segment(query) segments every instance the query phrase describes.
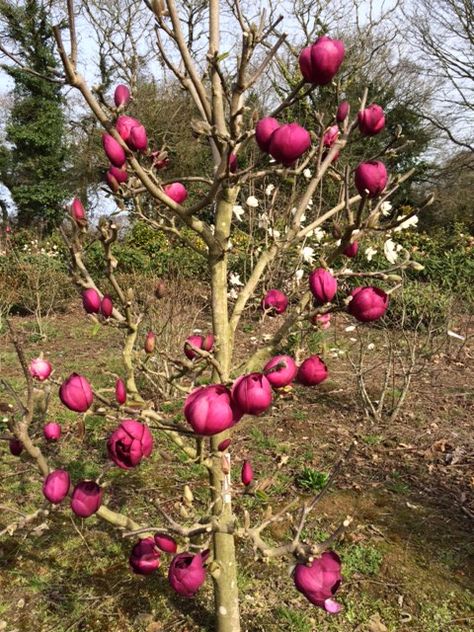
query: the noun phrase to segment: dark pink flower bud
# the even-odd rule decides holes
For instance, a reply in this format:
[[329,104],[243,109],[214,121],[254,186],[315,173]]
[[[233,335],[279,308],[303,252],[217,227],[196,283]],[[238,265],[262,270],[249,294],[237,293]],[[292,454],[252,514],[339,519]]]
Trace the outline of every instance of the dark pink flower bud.
[[117,131],[123,140],[128,143],[130,136],[132,128],[141,125],[139,121],[132,117],[126,115],[122,115],[118,117],[115,127]]
[[15,456],[20,456],[20,455],[23,451],[24,447],[22,442],[15,438],[13,438],[9,440],[9,449],[11,454]]
[[182,204],[187,198],[188,194],[187,190],[183,184],[179,182],[176,182],[171,184],[164,187],[165,194],[178,204]]
[[244,485],[247,486],[252,482],[254,476],[252,467],[249,461],[245,460],[243,463],[241,471],[241,480]]
[[111,190],[115,193],[119,191],[120,186],[118,182],[109,170],[109,171],[106,172],[105,179]]
[[237,170],[238,166],[237,157],[235,154],[231,153],[228,158],[228,164],[230,173],[235,173]]
[[146,151],[148,143],[147,135],[145,127],[142,125],[138,125],[131,128],[128,143],[129,146],[132,150],[145,152]]
[[317,305],[322,305],[332,301],[337,292],[338,283],[336,278],[327,270],[323,268],[316,268],[309,276],[309,286]]
[[97,313],[100,311],[101,301],[100,295],[98,293],[94,288],[89,288],[82,291],[82,300],[84,309],[88,313]]
[[199,335],[193,335],[187,338],[184,347],[184,352],[187,357],[191,360],[195,359],[198,355],[190,346],[190,345],[208,352],[212,350],[214,343],[214,336],[211,334],[205,336]]
[[372,104],[358,113],[358,123],[360,132],[364,135],[369,136],[373,136],[382,131],[385,125],[385,115],[382,107],[376,104]]
[[284,293],[276,289],[270,289],[266,294],[262,301],[261,305],[263,310],[268,310],[272,313],[281,314],[285,312],[288,306],[288,299]]
[[258,145],[261,150],[267,153],[269,152],[270,139],[274,131],[280,128],[280,124],[275,118],[267,117],[260,120],[257,124],[255,130],[255,138]]
[[63,404],[72,411],[83,413],[89,409],[93,401],[93,396],[92,389],[86,378],[76,373],[72,373],[62,384],[59,390],[59,396]]
[[309,132],[297,123],[291,123],[282,126],[275,130],[270,139],[269,146],[269,152],[276,161],[280,162],[285,166],[289,167],[301,156],[308,150],[311,145],[311,138]]
[[336,613],[340,611],[341,605],[332,599],[340,585],[342,580],[340,559],[336,553],[332,551],[326,551],[320,557],[313,560],[310,565],[297,564],[293,573],[293,577],[296,588],[312,603],[330,613]]
[[197,388],[187,396],[184,407],[184,413],[187,420],[192,427],[195,433],[200,435],[209,436],[219,433],[235,424],[242,417],[242,413],[238,408],[236,404],[232,401],[230,392],[223,384],[216,384]]
[[243,413],[254,415],[259,415],[269,408],[272,402],[272,390],[269,380],[261,373],[254,372],[246,375],[240,376],[234,383],[231,390],[232,399]]
[[301,384],[308,386],[318,385],[328,377],[328,371],[326,365],[319,356],[313,355],[306,359],[299,367],[297,375],[297,381]]
[[40,357],[33,359],[30,363],[29,368],[29,372],[32,377],[37,380],[42,381],[46,380],[50,375],[52,371],[52,365],[46,360]]
[[72,493],[71,502],[71,509],[76,515],[81,517],[86,518],[97,512],[102,502],[103,490],[98,484],[93,481],[80,481],[75,487]]
[[355,174],[355,185],[360,195],[363,196],[368,195],[369,198],[373,198],[381,194],[388,182],[388,175],[385,165],[380,161],[369,161],[360,164],[356,169]]
[[70,211],[71,215],[76,222],[81,225],[86,222],[86,215],[84,206],[79,198],[74,198],[74,199],[71,205]]
[[107,444],[108,455],[114,463],[123,469],[130,469],[139,465],[142,459],[150,456],[153,446],[153,438],[147,425],[136,420],[132,419],[124,419],[117,429],[110,435]]
[[223,452],[231,445],[231,439],[226,439],[224,440],[218,444],[218,451]]
[[61,425],[55,422],[51,422],[44,425],[43,430],[44,437],[49,441],[56,441],[60,439],[61,433]]
[[334,40],[327,36],[322,36],[312,45],[304,49],[301,53],[299,59],[299,63],[302,75],[307,82],[317,85],[324,85],[329,83],[337,73],[342,63],[345,53],[345,48],[342,40]]
[[47,500],[53,504],[59,504],[68,494],[70,486],[70,477],[67,471],[59,469],[50,473],[45,479],[43,486],[43,494]]
[[160,170],[167,167],[169,163],[169,159],[166,152],[162,151],[154,151],[149,154],[152,159],[152,165],[156,170]]
[[290,384],[296,376],[297,372],[297,366],[293,358],[287,355],[277,355],[267,362],[264,368],[264,373],[273,388],[281,388]]
[[338,123],[341,123],[345,121],[350,112],[350,105],[348,101],[344,101],[339,104],[336,114],[336,119]]
[[357,241],[353,241],[355,242],[350,243],[344,248],[343,253],[346,256],[352,258],[356,256],[357,255],[359,246]]
[[348,312],[358,320],[362,322],[368,322],[376,320],[382,317],[385,313],[388,307],[389,301],[389,296],[380,288],[367,286],[369,287],[356,287],[351,293],[352,298],[347,307]]
[[114,94],[114,100],[116,107],[124,106],[128,104],[130,100],[130,90],[125,84],[121,84],[116,87]]
[[116,167],[121,168],[125,164],[126,160],[126,155],[124,150],[122,146],[109,134],[103,134],[102,137],[103,147],[109,161]]
[[149,575],[159,568],[160,564],[160,552],[156,546],[153,537],[148,537],[140,540],[134,545],[129,558],[129,562],[132,569],[136,574]]
[[154,541],[157,547],[162,551],[166,553],[170,553],[172,554],[176,553],[177,549],[177,544],[175,540],[170,536],[166,534],[162,533],[155,533],[154,536]]
[[111,165],[107,173],[111,175],[117,182],[117,183],[121,184],[127,181],[128,179],[128,174],[126,170],[122,168],[122,169],[115,167],[116,166]]
[[113,303],[111,297],[108,295],[104,295],[101,302],[100,309],[100,313],[105,317],[103,318],[108,318],[112,315],[113,309]]
[[147,354],[150,354],[154,352],[156,341],[156,337],[153,331],[148,331],[147,335],[146,336],[144,345],[144,349]]
[[206,570],[203,565],[209,555],[209,551],[207,550],[195,555],[189,552],[184,552],[179,554],[174,557],[169,568],[168,579],[171,586],[179,595],[190,598],[194,596],[206,579]]
[[327,129],[323,137],[323,145],[328,148],[332,147],[333,144],[337,141],[339,134],[339,128],[336,124]]
[[126,386],[123,380],[119,379],[116,380],[115,390],[115,394],[116,400],[119,405],[123,405],[126,401],[127,396],[126,387]]

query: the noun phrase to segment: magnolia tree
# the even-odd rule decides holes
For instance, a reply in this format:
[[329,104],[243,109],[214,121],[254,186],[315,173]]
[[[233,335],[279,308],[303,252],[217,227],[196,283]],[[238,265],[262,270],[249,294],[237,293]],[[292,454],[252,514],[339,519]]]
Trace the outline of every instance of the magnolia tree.
[[[255,423],[263,423],[271,406],[278,407],[279,395],[294,382],[313,389],[328,377],[328,367],[319,355],[299,359],[280,352],[289,335],[307,328],[328,328],[332,313],[343,311],[365,324],[380,319],[388,309],[390,294],[401,282],[400,269],[413,265],[406,253],[385,270],[356,274],[347,267],[371,232],[390,231],[411,218],[387,212],[389,197],[410,174],[390,174],[380,154],[358,164],[338,167],[349,144],[383,132],[386,118],[380,105],[369,103],[367,90],[357,104],[344,102],[337,75],[346,55],[343,41],[324,34],[299,53],[300,82],[270,113],[252,112],[246,100],[286,39],[277,29],[282,19],[266,21],[264,12],[256,25],[245,18],[238,2],[233,3],[234,22],[241,31],[241,46],[233,63],[221,50],[219,1],[208,2],[208,49],[204,61],[192,56],[176,2],[152,2],[160,57],[194,101],[197,119],[190,123],[209,148],[214,171],[169,182],[166,178],[167,154],[150,140],[142,123],[126,113],[132,96],[127,85],[118,85],[110,102],[98,98],[77,70],[78,52],[73,2],[68,2],[69,41],[66,48],[59,26],[53,30],[68,84],[79,91],[103,128],[103,148],[109,164],[105,180],[120,210],[182,240],[207,259],[210,279],[208,300],[213,332],[189,337],[168,381],[176,384],[177,398],[185,392],[184,413],[187,425],[176,422],[147,402],[139,390],[142,375],[153,376],[156,366],[149,358],[160,355],[160,338],[152,331],[142,331],[142,316],[132,290],[119,284],[114,249],[119,233],[112,216],[95,227],[103,248],[107,287],[99,287],[87,269],[84,246],[92,229],[83,203],[76,197],[70,208],[70,224],[62,230],[70,251],[72,277],[81,292],[84,311],[99,324],[112,325],[123,331],[123,378],[116,381],[114,399],[95,387],[86,376],[75,373],[59,379],[43,356],[30,361],[13,329],[11,334],[26,379],[26,399],[19,398],[4,379],[20,415],[10,415],[10,451],[17,456],[24,450],[36,463],[43,478],[42,491],[46,500],[85,519],[93,515],[117,527],[118,533],[131,539],[129,564],[135,573],[148,575],[166,567],[171,588],[184,597],[193,597],[209,576],[214,586],[216,628],[221,632],[237,632],[240,628],[236,540],[248,541],[262,558],[286,557],[294,561],[293,583],[310,602],[333,614],[341,609],[334,597],[341,581],[341,561],[331,548],[350,521],[347,517],[324,543],[306,541],[305,527],[321,495],[311,499],[292,498],[274,513],[252,516],[237,504],[254,477],[250,458],[242,463],[239,480],[231,483],[232,438],[244,416],[252,416]],[[208,471],[207,501],[193,501],[191,480],[183,493],[193,512],[165,511],[166,497],[151,522],[146,524],[110,509],[104,485],[111,464],[127,471],[140,466],[167,435],[189,463],[201,463]],[[98,480],[72,480],[68,472],[32,436],[39,419],[47,420],[46,406],[52,383],[58,385],[61,404],[80,415],[102,415],[109,435],[106,445],[109,463]],[[248,308],[257,304],[273,333],[244,361],[236,359],[235,342],[243,337],[242,318]],[[333,109],[314,113],[315,130],[308,131],[289,117],[295,106],[320,90],[333,90]],[[229,266],[233,240],[238,230],[253,242],[253,257],[241,279]],[[294,529],[290,541],[269,545],[265,530],[284,520]],[[289,274],[279,287],[268,286],[269,272],[279,262]],[[49,442],[61,441],[61,426],[51,422],[44,424],[44,438]],[[336,188],[338,203],[328,206],[323,195],[326,181]],[[385,153],[402,149],[398,138],[387,138]],[[154,291],[158,300],[167,289],[162,280]],[[346,455],[342,454],[329,479],[330,484]],[[31,515],[29,521],[48,512],[47,506]],[[257,221],[245,221],[246,211]]]

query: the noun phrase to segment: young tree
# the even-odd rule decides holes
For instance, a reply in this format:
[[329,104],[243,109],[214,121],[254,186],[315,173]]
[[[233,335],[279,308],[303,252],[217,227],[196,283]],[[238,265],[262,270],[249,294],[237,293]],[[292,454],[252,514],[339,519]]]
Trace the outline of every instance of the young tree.
[[[54,41],[48,17],[48,8],[46,4],[37,0],[27,0],[23,2],[0,2],[0,18],[3,28],[3,41],[0,50],[16,63],[3,64],[3,69],[14,81],[13,104],[6,126],[6,143],[0,148],[0,179],[9,190],[16,206],[18,224],[23,227],[39,226],[48,232],[63,220],[63,204],[66,196],[65,175],[67,151],[61,82],[54,75],[57,64],[54,53]],[[15,50],[9,48],[10,42]]]
[[[123,288],[117,279],[114,249],[118,231],[113,215],[98,225],[107,273],[108,291],[102,292],[83,261],[88,227],[87,212],[77,198],[71,206],[71,230],[63,230],[71,255],[73,278],[81,291],[84,308],[98,322],[123,329],[124,379],[116,382],[115,399],[92,387],[85,376],[74,374],[59,382],[61,403],[77,413],[102,415],[110,432],[107,446],[110,460],[126,471],[152,455],[153,443],[164,435],[176,444],[189,464],[200,463],[207,470],[209,481],[205,500],[194,500],[191,480],[184,490],[185,503],[194,507],[192,514],[161,504],[150,524],[139,524],[128,516],[111,510],[103,501],[102,483],[107,467],[97,481],[74,481],[70,508],[83,518],[94,514],[120,528],[123,536],[138,538],[129,560],[134,572],[147,575],[159,568],[161,551],[173,554],[168,573],[170,585],[179,595],[193,597],[209,572],[214,584],[216,629],[220,632],[239,632],[240,626],[236,541],[246,541],[265,559],[291,558],[295,564],[292,581],[310,602],[334,614],[341,608],[333,598],[340,582],[340,559],[330,548],[351,521],[347,517],[323,544],[305,540],[305,527],[324,491],[311,499],[294,498],[274,512],[252,516],[239,503],[238,483],[231,484],[232,437],[245,414],[257,419],[279,400],[278,390],[296,380],[303,386],[314,387],[328,377],[328,370],[322,358],[313,354],[298,365],[292,357],[280,352],[287,336],[329,321],[334,311],[346,311],[360,322],[376,321],[386,313],[391,295],[402,280],[397,271],[411,265],[408,252],[388,269],[364,274],[351,271],[346,264],[357,254],[358,242],[374,232],[390,231],[411,218],[384,214],[384,203],[411,174],[389,175],[380,154],[345,168],[342,175],[332,166],[337,154],[349,147],[358,127],[365,137],[383,132],[384,110],[367,108],[367,90],[361,97],[358,111],[349,116],[346,104],[334,101],[326,112],[314,111],[322,133],[310,133],[295,121],[283,123],[286,109],[336,80],[344,55],[344,42],[324,36],[299,54],[300,82],[267,116],[248,110],[247,96],[268,69],[286,36],[275,31],[282,18],[267,22],[263,12],[255,23],[245,16],[238,2],[232,4],[234,15],[233,28],[241,31],[239,55],[232,61],[222,53],[221,12],[224,3],[212,0],[201,18],[208,26],[208,48],[204,61],[193,56],[193,25],[183,20],[175,0],[152,2],[162,60],[193,99],[199,117],[189,123],[207,145],[213,170],[199,177],[183,174],[179,181],[167,181],[163,161],[140,121],[124,114],[130,99],[129,88],[120,84],[114,93],[114,104],[100,103],[77,70],[78,48],[73,2],[68,0],[69,44],[67,50],[59,28],[53,29],[68,83],[79,91],[104,129],[103,144],[109,162],[108,182],[117,204],[159,231],[170,232],[204,257],[209,269],[209,302],[213,331],[207,335],[188,337],[183,348],[187,359],[172,359],[177,371],[167,379],[181,396],[185,394],[184,411],[187,427],[178,422],[141,396],[138,376],[159,377],[160,341],[152,330],[143,336],[143,316],[134,300],[134,288]],[[43,390],[33,385],[51,382],[51,365],[41,357],[29,364],[13,331],[14,342],[27,382],[27,402],[16,402],[21,415],[9,419],[15,453],[23,446],[36,463],[45,480],[43,491],[49,502],[60,503],[69,494],[70,478],[65,470],[52,471],[45,455],[31,439],[29,430],[35,424],[34,399]],[[274,318],[275,331],[244,363],[235,356],[237,339],[243,337],[242,316],[253,305],[262,307],[264,319]],[[258,245],[241,281],[232,267],[233,241],[241,230]],[[271,546],[264,530],[285,519],[292,534],[288,541]],[[321,195],[323,182],[330,177],[339,191],[335,205]],[[279,263],[287,280],[279,288],[269,286],[270,271]],[[241,466],[241,484],[248,488],[255,473],[247,460]],[[301,250],[310,243],[318,254],[301,262]],[[189,189],[198,186],[205,191],[186,203]],[[342,454],[327,484],[331,483],[347,457]],[[305,273],[309,271],[306,290],[297,283]],[[264,49],[263,59],[255,63],[255,51]],[[400,150],[396,138],[389,146],[392,153]],[[157,298],[165,291],[161,282],[156,287]],[[57,437],[58,427],[43,430]]]

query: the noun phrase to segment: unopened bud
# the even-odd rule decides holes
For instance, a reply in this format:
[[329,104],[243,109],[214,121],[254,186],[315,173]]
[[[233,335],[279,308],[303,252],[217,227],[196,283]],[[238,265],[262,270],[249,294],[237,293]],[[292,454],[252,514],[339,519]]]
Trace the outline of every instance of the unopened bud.
[[425,267],[421,264],[415,261],[410,261],[409,265],[411,266],[409,267],[416,271],[421,271],[425,269]]
[[194,497],[190,487],[187,485],[185,485],[183,493],[183,499],[186,505],[190,506],[193,503]]
[[402,281],[402,277],[399,275],[393,274],[391,274],[387,276],[387,280],[390,281],[394,282],[398,282]]

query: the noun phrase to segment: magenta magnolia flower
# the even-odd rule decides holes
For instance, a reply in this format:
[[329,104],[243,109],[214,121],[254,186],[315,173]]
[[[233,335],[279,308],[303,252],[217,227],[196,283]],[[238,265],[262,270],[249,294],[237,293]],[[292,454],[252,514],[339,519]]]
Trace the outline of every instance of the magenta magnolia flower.
[[154,541],[157,547],[162,551],[166,553],[170,553],[172,554],[176,553],[177,549],[177,544],[175,540],[170,536],[166,534],[162,533],[155,533],[154,536]]
[[116,167],[121,168],[125,164],[126,160],[126,156],[125,152],[123,148],[114,137],[109,134],[103,134],[102,139],[103,147],[109,161]]
[[369,161],[359,164],[355,171],[355,185],[360,195],[363,196],[367,195],[370,198],[378,196],[386,187],[388,180],[388,174],[385,165],[380,161]]
[[272,390],[269,380],[261,373],[255,372],[246,375],[240,376],[234,383],[231,390],[232,399],[243,413],[254,415],[259,415],[269,408],[272,402]]
[[160,565],[160,553],[152,536],[140,540],[134,545],[129,558],[130,565],[135,573],[143,575],[148,575],[154,572]]
[[155,349],[156,337],[153,331],[148,331],[146,336],[144,345],[144,349],[147,354],[149,354],[153,353],[154,349]]
[[61,433],[61,425],[55,422],[51,422],[44,425],[43,430],[44,437],[49,441],[56,441],[60,439]]
[[239,410],[237,405],[232,401],[230,392],[223,384],[217,384],[200,387],[194,390],[186,399],[184,407],[184,415],[196,434],[207,436],[213,435],[219,433],[235,424],[242,416],[242,411]]
[[80,224],[84,223],[86,220],[86,215],[84,206],[79,198],[74,198],[70,209],[71,215],[76,222]]
[[357,255],[359,246],[357,241],[353,241],[355,242],[350,243],[344,248],[343,253],[346,257],[352,258],[356,256]]
[[273,388],[281,388],[290,384],[296,376],[297,372],[297,366],[293,358],[287,355],[277,355],[267,362],[264,368],[264,374]]
[[171,586],[175,591],[182,596],[190,598],[194,596],[206,579],[206,570],[204,564],[209,555],[209,551],[207,550],[195,555],[189,552],[184,552],[179,554],[174,557],[169,568],[168,579]]
[[385,115],[382,107],[376,104],[372,104],[358,113],[358,122],[359,128],[362,134],[368,136],[373,136],[382,131],[385,125]]
[[74,513],[79,516],[85,518],[90,516],[97,512],[102,502],[103,490],[98,484],[93,481],[80,481],[75,487],[72,493],[71,500],[71,508]]
[[230,438],[222,441],[218,444],[218,451],[223,452],[227,450],[231,443],[231,439]]
[[144,457],[149,457],[152,451],[153,445],[153,439],[150,431],[146,424],[133,419],[126,419],[121,422],[119,426],[110,436],[107,443],[107,448],[109,456],[115,464],[124,469],[130,469],[137,466]]
[[107,173],[108,174],[114,178],[117,182],[119,184],[126,182],[128,179],[128,174],[126,170],[122,168],[122,169],[116,167],[112,165],[111,165]]
[[52,365],[46,360],[40,357],[31,360],[29,367],[29,372],[32,377],[37,380],[42,381],[46,380],[50,375],[52,371]]
[[261,305],[264,310],[268,310],[277,314],[281,314],[285,312],[288,306],[288,299],[284,293],[279,290],[275,289],[270,289],[266,294],[262,301]]
[[59,504],[68,494],[70,486],[70,477],[67,471],[59,469],[50,473],[45,479],[43,486],[43,494],[47,500],[53,504]]
[[178,204],[182,204],[186,200],[188,196],[188,192],[186,188],[182,183],[178,182],[173,183],[168,185],[164,187],[165,194]]
[[238,165],[237,157],[234,153],[230,153],[228,159],[228,165],[230,173],[234,173],[237,171]]
[[123,84],[119,84],[116,88],[114,94],[114,100],[116,107],[124,106],[127,105],[130,100],[130,91],[127,86]]
[[269,151],[270,141],[272,135],[274,131],[280,128],[279,122],[274,118],[270,117],[266,117],[258,121],[255,130],[255,138],[258,145],[260,149],[266,153],[270,152]]
[[339,128],[337,125],[333,125],[324,132],[323,139],[323,145],[328,148],[332,147],[333,144],[337,141],[339,134]]
[[100,310],[101,302],[101,298],[98,292],[93,288],[89,288],[82,291],[82,301],[84,309],[88,313],[98,313]]
[[270,139],[269,146],[269,152],[274,159],[279,162],[288,167],[292,165],[295,161],[307,151],[311,145],[311,138],[309,132],[297,123],[289,123],[281,126],[273,132]]
[[197,348],[201,349],[208,352],[212,350],[214,343],[214,336],[211,334],[205,336],[199,335],[193,335],[187,338],[184,347],[184,352],[187,357],[192,360],[197,357],[197,353],[188,345],[190,344]]
[[349,114],[350,110],[350,105],[348,101],[344,101],[339,104],[336,114],[336,119],[338,123],[343,123]]
[[124,381],[119,378],[116,380],[115,389],[115,396],[116,400],[119,405],[123,405],[126,401],[127,397],[126,385],[125,385]]
[[247,486],[252,482],[254,476],[252,467],[249,461],[245,460],[243,463],[241,471],[241,480],[244,485]]
[[349,303],[347,308],[348,312],[358,320],[362,322],[368,322],[376,320],[382,317],[385,313],[388,307],[389,301],[389,296],[380,288],[368,286],[369,287],[356,287],[351,293],[352,299]]
[[145,152],[147,148],[148,142],[146,130],[143,125],[139,124],[131,128],[129,137],[127,142],[129,146],[132,150]]
[[123,140],[128,143],[130,137],[131,131],[133,127],[140,126],[141,124],[138,120],[132,117],[126,115],[122,115],[118,117],[115,127],[117,131]]
[[325,85],[331,81],[338,71],[344,58],[345,52],[344,43],[340,40],[334,40],[327,36],[322,36],[312,45],[304,49],[301,53],[299,59],[299,63],[302,74],[305,80],[316,85]]
[[297,375],[297,381],[306,386],[318,385],[326,379],[328,375],[328,371],[326,365],[318,355],[313,355],[306,359],[299,367]]
[[112,314],[113,310],[113,303],[111,297],[108,295],[104,295],[101,302],[100,309],[101,314],[106,318],[110,318]]
[[337,292],[338,283],[336,278],[327,270],[323,268],[316,268],[309,276],[309,286],[312,294],[313,294],[316,304],[321,305],[332,301]]
[[9,449],[11,454],[15,456],[20,456],[23,451],[24,447],[22,442],[16,438],[11,438],[9,441]]
[[293,577],[296,588],[312,603],[330,613],[336,613],[340,611],[341,605],[332,599],[337,591],[342,581],[341,568],[341,563],[340,559],[336,553],[332,551],[326,551],[318,558],[314,559],[311,565],[297,564],[293,573]]
[[59,396],[63,404],[72,411],[79,412],[84,412],[89,409],[93,401],[93,395],[91,386],[85,377],[73,372],[62,384],[59,390]]

